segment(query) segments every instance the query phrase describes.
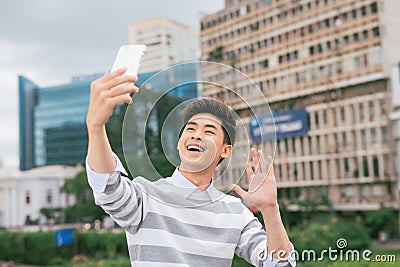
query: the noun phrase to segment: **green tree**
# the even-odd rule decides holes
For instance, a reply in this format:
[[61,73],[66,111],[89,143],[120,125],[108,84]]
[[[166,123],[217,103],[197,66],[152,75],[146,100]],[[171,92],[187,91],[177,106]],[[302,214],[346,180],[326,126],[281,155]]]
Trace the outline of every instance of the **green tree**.
[[73,195],[75,198],[75,204],[71,206],[64,209],[64,213],[66,222],[91,222],[97,219],[102,219],[105,215],[104,211],[99,207],[95,204],[94,200],[93,193],[88,183],[86,175],[86,170],[84,169],[74,177],[70,179],[65,180],[64,184],[59,191],[68,195]]
[[[174,169],[174,167],[168,160],[163,151],[161,140],[161,131],[166,119],[170,112],[182,102],[181,98],[149,90],[142,90],[139,95],[135,95],[133,110],[135,114],[128,117],[131,130],[129,130],[130,138],[144,138],[137,135],[143,124],[145,128],[145,143],[147,155],[158,172],[163,176],[167,176],[171,174]],[[124,157],[122,141],[122,132],[125,116],[128,106],[127,104],[120,104],[116,109],[106,126],[108,137],[113,151],[117,154],[129,175],[132,177],[133,175],[127,167],[126,160],[135,160],[136,162],[142,160],[136,157],[128,159]],[[146,175],[140,169],[135,171],[134,175]],[[148,105],[154,103],[154,105]]]
[[392,234],[396,235],[397,225],[398,225],[396,213],[393,209],[385,207],[382,206],[379,210],[368,212],[365,218],[365,223],[368,228],[370,231],[371,236],[375,238],[378,237],[379,232],[382,231],[386,231]]

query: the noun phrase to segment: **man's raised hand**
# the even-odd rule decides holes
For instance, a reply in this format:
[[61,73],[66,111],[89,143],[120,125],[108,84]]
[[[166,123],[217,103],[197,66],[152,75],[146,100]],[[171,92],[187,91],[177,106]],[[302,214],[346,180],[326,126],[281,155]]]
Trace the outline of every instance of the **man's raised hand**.
[[265,159],[261,150],[256,151],[253,147],[251,150],[251,155],[253,164],[253,168],[250,163],[247,159],[247,155],[244,155],[244,160],[246,165],[246,169],[247,179],[249,186],[249,190],[247,191],[244,190],[237,185],[234,186],[234,190],[241,198],[259,208],[260,210],[266,207],[269,207],[277,205],[277,190],[276,179],[274,174],[273,163],[272,157],[268,156],[268,165]]
[[88,129],[99,128],[104,127],[104,126],[111,116],[116,105],[124,102],[128,104],[132,104],[132,97],[128,94],[136,92],[139,90],[133,83],[137,81],[137,77],[126,75],[122,76],[126,72],[126,68],[122,68],[120,69],[105,75],[91,83],[89,108],[86,121]]

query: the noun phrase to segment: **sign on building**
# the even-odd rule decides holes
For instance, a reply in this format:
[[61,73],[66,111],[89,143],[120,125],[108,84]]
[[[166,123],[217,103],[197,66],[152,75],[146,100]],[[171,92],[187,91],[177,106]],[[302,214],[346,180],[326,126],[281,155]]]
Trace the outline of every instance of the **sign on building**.
[[308,122],[306,109],[302,108],[285,112],[273,114],[269,114],[261,116],[251,118],[249,123],[250,135],[252,141],[256,143],[260,142],[264,140],[273,140],[276,138],[277,140],[291,137],[300,136],[306,135],[308,131]]

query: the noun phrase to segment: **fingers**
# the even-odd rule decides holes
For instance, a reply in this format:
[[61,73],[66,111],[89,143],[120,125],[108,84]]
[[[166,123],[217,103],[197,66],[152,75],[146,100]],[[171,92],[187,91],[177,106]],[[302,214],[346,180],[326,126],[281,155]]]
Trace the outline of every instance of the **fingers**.
[[122,84],[129,83],[133,83],[137,81],[137,77],[129,75],[123,76],[122,76],[118,75],[120,76],[115,76],[114,78],[109,80],[105,82],[104,87],[108,89],[112,89],[114,87],[118,86]]
[[258,154],[255,148],[251,148],[250,152],[252,157],[253,167],[254,167],[254,171],[256,174],[259,170],[259,159]]
[[252,161],[253,163],[254,171],[255,173],[260,172],[267,173],[268,169],[267,163],[261,149],[257,151],[255,148],[251,148]]
[[121,76],[125,73],[126,69],[125,67],[114,72],[107,74],[104,76],[96,80],[91,83],[91,92],[98,93],[100,93],[112,89],[117,86],[128,83],[132,84],[133,83],[137,81],[137,77],[131,76],[132,75],[127,75]]
[[127,68],[123,67],[125,68],[121,68],[113,72],[111,72],[105,75],[97,80],[100,83],[104,83],[109,81],[117,77],[122,75],[126,72]]
[[234,185],[233,189],[242,199],[246,200],[248,196],[249,193],[244,190],[239,186],[238,185]]
[[258,150],[259,162],[259,164],[261,172],[266,173],[268,172],[267,165],[267,163],[262,152],[262,150]]
[[128,83],[120,85],[114,87],[109,91],[110,95],[110,97],[115,97],[120,95],[134,93],[139,91],[139,88],[137,87],[132,83]]
[[273,160],[271,156],[268,156],[268,165],[269,167],[268,172],[268,176],[274,176],[274,167]]
[[243,159],[245,163],[245,169],[247,177],[247,182],[250,184],[252,181],[252,177],[253,179],[254,174],[253,170],[249,161],[248,162],[247,154],[243,154]]
[[124,95],[119,95],[115,97],[113,97],[111,101],[112,101],[113,106],[115,106],[120,103],[124,103],[122,102],[129,104],[133,103],[132,97],[131,96],[127,94],[122,94]]

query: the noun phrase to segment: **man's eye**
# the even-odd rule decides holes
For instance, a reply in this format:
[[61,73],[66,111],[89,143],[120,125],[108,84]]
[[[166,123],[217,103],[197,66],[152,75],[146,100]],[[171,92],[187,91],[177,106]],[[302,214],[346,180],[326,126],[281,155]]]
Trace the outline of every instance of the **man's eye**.
[[188,127],[187,130],[194,130],[194,128],[190,127]]
[[207,130],[207,131],[204,132],[211,134],[216,134],[212,131]]

